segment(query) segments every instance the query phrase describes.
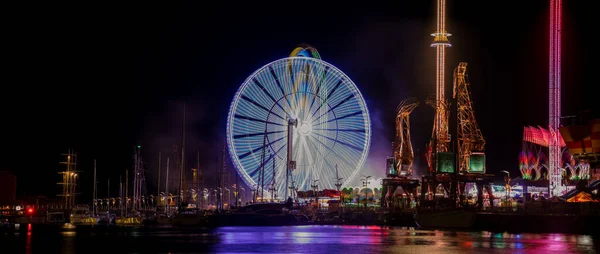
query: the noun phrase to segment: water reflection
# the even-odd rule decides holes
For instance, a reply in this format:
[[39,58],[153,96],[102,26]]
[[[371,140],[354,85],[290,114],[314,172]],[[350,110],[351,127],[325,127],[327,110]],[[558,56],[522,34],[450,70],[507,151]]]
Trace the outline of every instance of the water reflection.
[[594,253],[598,251],[598,238],[586,235],[546,234],[519,234],[488,232],[466,232],[417,230],[413,228],[393,228],[373,226],[307,226],[285,227],[225,227],[213,230],[186,228],[126,228],[57,226],[53,227],[24,224],[9,231],[0,231],[0,242],[5,245],[8,253],[24,253],[41,252],[48,253],[131,252],[166,252],[257,253],[363,253],[388,252],[447,253],[498,252],[504,253],[535,252],[567,253],[586,252]]
[[26,245],[25,249],[25,253],[29,254],[32,253],[32,252],[31,247],[32,249],[31,243],[32,231],[31,233],[32,227],[31,223],[30,225],[29,223],[27,227]]

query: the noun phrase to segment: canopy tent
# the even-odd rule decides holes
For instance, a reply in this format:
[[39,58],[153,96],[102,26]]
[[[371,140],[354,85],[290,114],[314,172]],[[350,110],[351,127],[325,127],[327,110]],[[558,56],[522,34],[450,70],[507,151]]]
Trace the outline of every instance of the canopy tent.
[[600,202],[599,200],[593,198],[591,194],[586,192],[582,192],[584,191],[578,193],[572,197],[567,199],[566,201],[569,202]]

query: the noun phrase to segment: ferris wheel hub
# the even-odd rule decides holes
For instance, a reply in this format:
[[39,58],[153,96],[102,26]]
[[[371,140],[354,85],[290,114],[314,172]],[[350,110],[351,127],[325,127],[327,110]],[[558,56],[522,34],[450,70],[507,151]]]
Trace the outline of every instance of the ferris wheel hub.
[[310,134],[312,130],[311,124],[303,122],[298,128],[299,135],[300,134],[305,136]]

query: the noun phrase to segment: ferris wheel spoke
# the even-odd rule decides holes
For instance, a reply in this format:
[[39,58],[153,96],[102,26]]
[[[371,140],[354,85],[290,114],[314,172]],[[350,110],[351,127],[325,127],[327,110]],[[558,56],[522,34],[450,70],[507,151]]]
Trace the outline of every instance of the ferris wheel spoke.
[[269,155],[267,159],[266,155],[265,158],[264,164],[261,160],[261,163],[260,161],[258,167],[253,170],[250,171],[251,176],[252,175],[254,175],[258,172],[259,172],[262,167],[267,164],[270,160],[274,158],[275,154],[279,152],[279,151],[285,147],[286,146],[282,146],[273,154]]
[[[290,116],[289,112],[286,111],[278,102],[265,88],[255,77],[253,80],[256,85],[270,98],[273,102],[274,103],[280,108],[289,116]],[[278,80],[277,81],[278,83]]]
[[332,107],[326,112],[322,114],[318,117],[312,121],[313,123],[319,119],[323,116],[334,110],[340,106],[354,97],[353,93],[341,101],[333,107]]
[[327,97],[327,99],[328,101],[331,97],[336,91],[339,87],[344,81],[343,79],[340,79],[338,83],[335,86],[330,92]]
[[319,97],[319,92],[321,88],[322,86],[323,88],[323,80],[324,80],[326,75],[329,70],[329,68],[327,65],[324,71],[323,77],[320,81],[316,82],[315,83],[316,87],[317,86],[316,90],[315,95],[313,98],[313,99],[309,108],[309,110],[312,109],[313,106],[317,97]]
[[[299,106],[302,112],[306,109],[307,101],[307,96],[309,83],[312,83],[310,79],[310,75],[311,71],[310,70],[310,65],[307,64],[306,67],[306,72],[304,77],[304,81],[302,85],[303,88],[302,88],[300,96],[301,96],[300,101],[300,106]],[[304,118],[304,117],[305,116],[301,117]]]
[[258,122],[275,125],[282,126],[284,125],[282,124],[273,122],[264,120],[242,115],[237,114],[233,117],[240,119],[248,120],[251,121]]
[[[341,79],[338,82],[330,92],[324,101],[328,101],[331,96],[343,82],[345,80]],[[320,110],[323,105],[327,105],[326,104],[325,102],[323,103],[321,103],[318,108],[314,111],[311,117],[315,117],[313,116]]]
[[276,83],[277,86],[287,102],[291,110],[292,107],[290,102],[288,98],[286,97],[285,96],[286,93],[285,93],[278,76],[276,74],[272,66],[269,66],[269,69],[270,73],[274,79]]
[[305,163],[302,164],[307,165],[312,165],[315,163],[315,159],[308,146],[307,140],[306,138],[302,138],[300,141],[300,148],[302,151],[300,155],[302,155],[297,157],[297,158]]
[[242,134],[234,135],[233,138],[236,139],[251,137],[256,136],[263,135],[267,135],[272,134],[285,132],[282,130],[279,131],[262,132],[252,133]]
[[338,140],[332,138],[318,133],[315,133],[315,134],[330,140],[336,143],[338,143],[345,146],[349,147],[362,152],[363,149],[354,145]]
[[243,159],[248,156],[259,151],[260,150],[264,147],[269,147],[278,142],[283,140],[285,138],[283,137],[280,138],[269,143],[265,145],[262,145],[252,150],[238,156],[239,159]]
[[367,131],[364,129],[347,129],[329,128],[316,128],[318,129],[313,129],[316,130],[327,131],[344,132],[351,132],[364,133]]
[[[320,143],[322,145],[333,154],[337,155],[336,156],[332,156],[330,157],[335,158],[339,160],[349,166],[352,165],[354,165],[345,158],[346,157],[339,156],[339,154],[334,150],[330,147],[326,145],[318,139],[314,138],[316,142]],[[342,164],[341,162],[340,164]]]
[[331,119],[325,122],[320,122],[314,125],[316,126],[331,122],[340,120],[351,117],[361,115],[364,113],[361,111],[356,111],[358,112],[351,113],[346,115]]
[[326,154],[323,154],[322,150],[324,149],[317,147],[317,146],[311,139],[311,137],[310,137],[308,138],[307,139],[307,144],[311,144],[315,149],[315,153],[322,154],[323,156],[321,157],[325,158],[326,156]]
[[282,120],[286,120],[283,117],[276,113],[271,110],[268,109],[262,105],[255,101],[251,99],[247,96],[246,95],[242,95],[241,98],[260,108],[264,110],[268,113],[270,113],[282,119]]

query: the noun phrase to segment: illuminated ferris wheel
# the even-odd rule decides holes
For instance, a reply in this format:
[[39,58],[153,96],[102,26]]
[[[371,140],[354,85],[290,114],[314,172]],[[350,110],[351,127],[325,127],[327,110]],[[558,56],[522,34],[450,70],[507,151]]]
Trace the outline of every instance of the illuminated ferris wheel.
[[313,47],[300,47],[295,49],[289,57],[277,60],[262,67],[249,76],[237,91],[230,107],[227,125],[227,141],[230,155],[235,167],[246,184],[259,192],[266,193],[264,199],[269,199],[274,194],[279,200],[293,195],[294,190],[308,190],[318,180],[319,189],[334,189],[339,178],[344,185],[355,176],[364,163],[369,150],[371,130],[369,113],[362,95],[350,78],[334,66],[320,59],[318,52]]

